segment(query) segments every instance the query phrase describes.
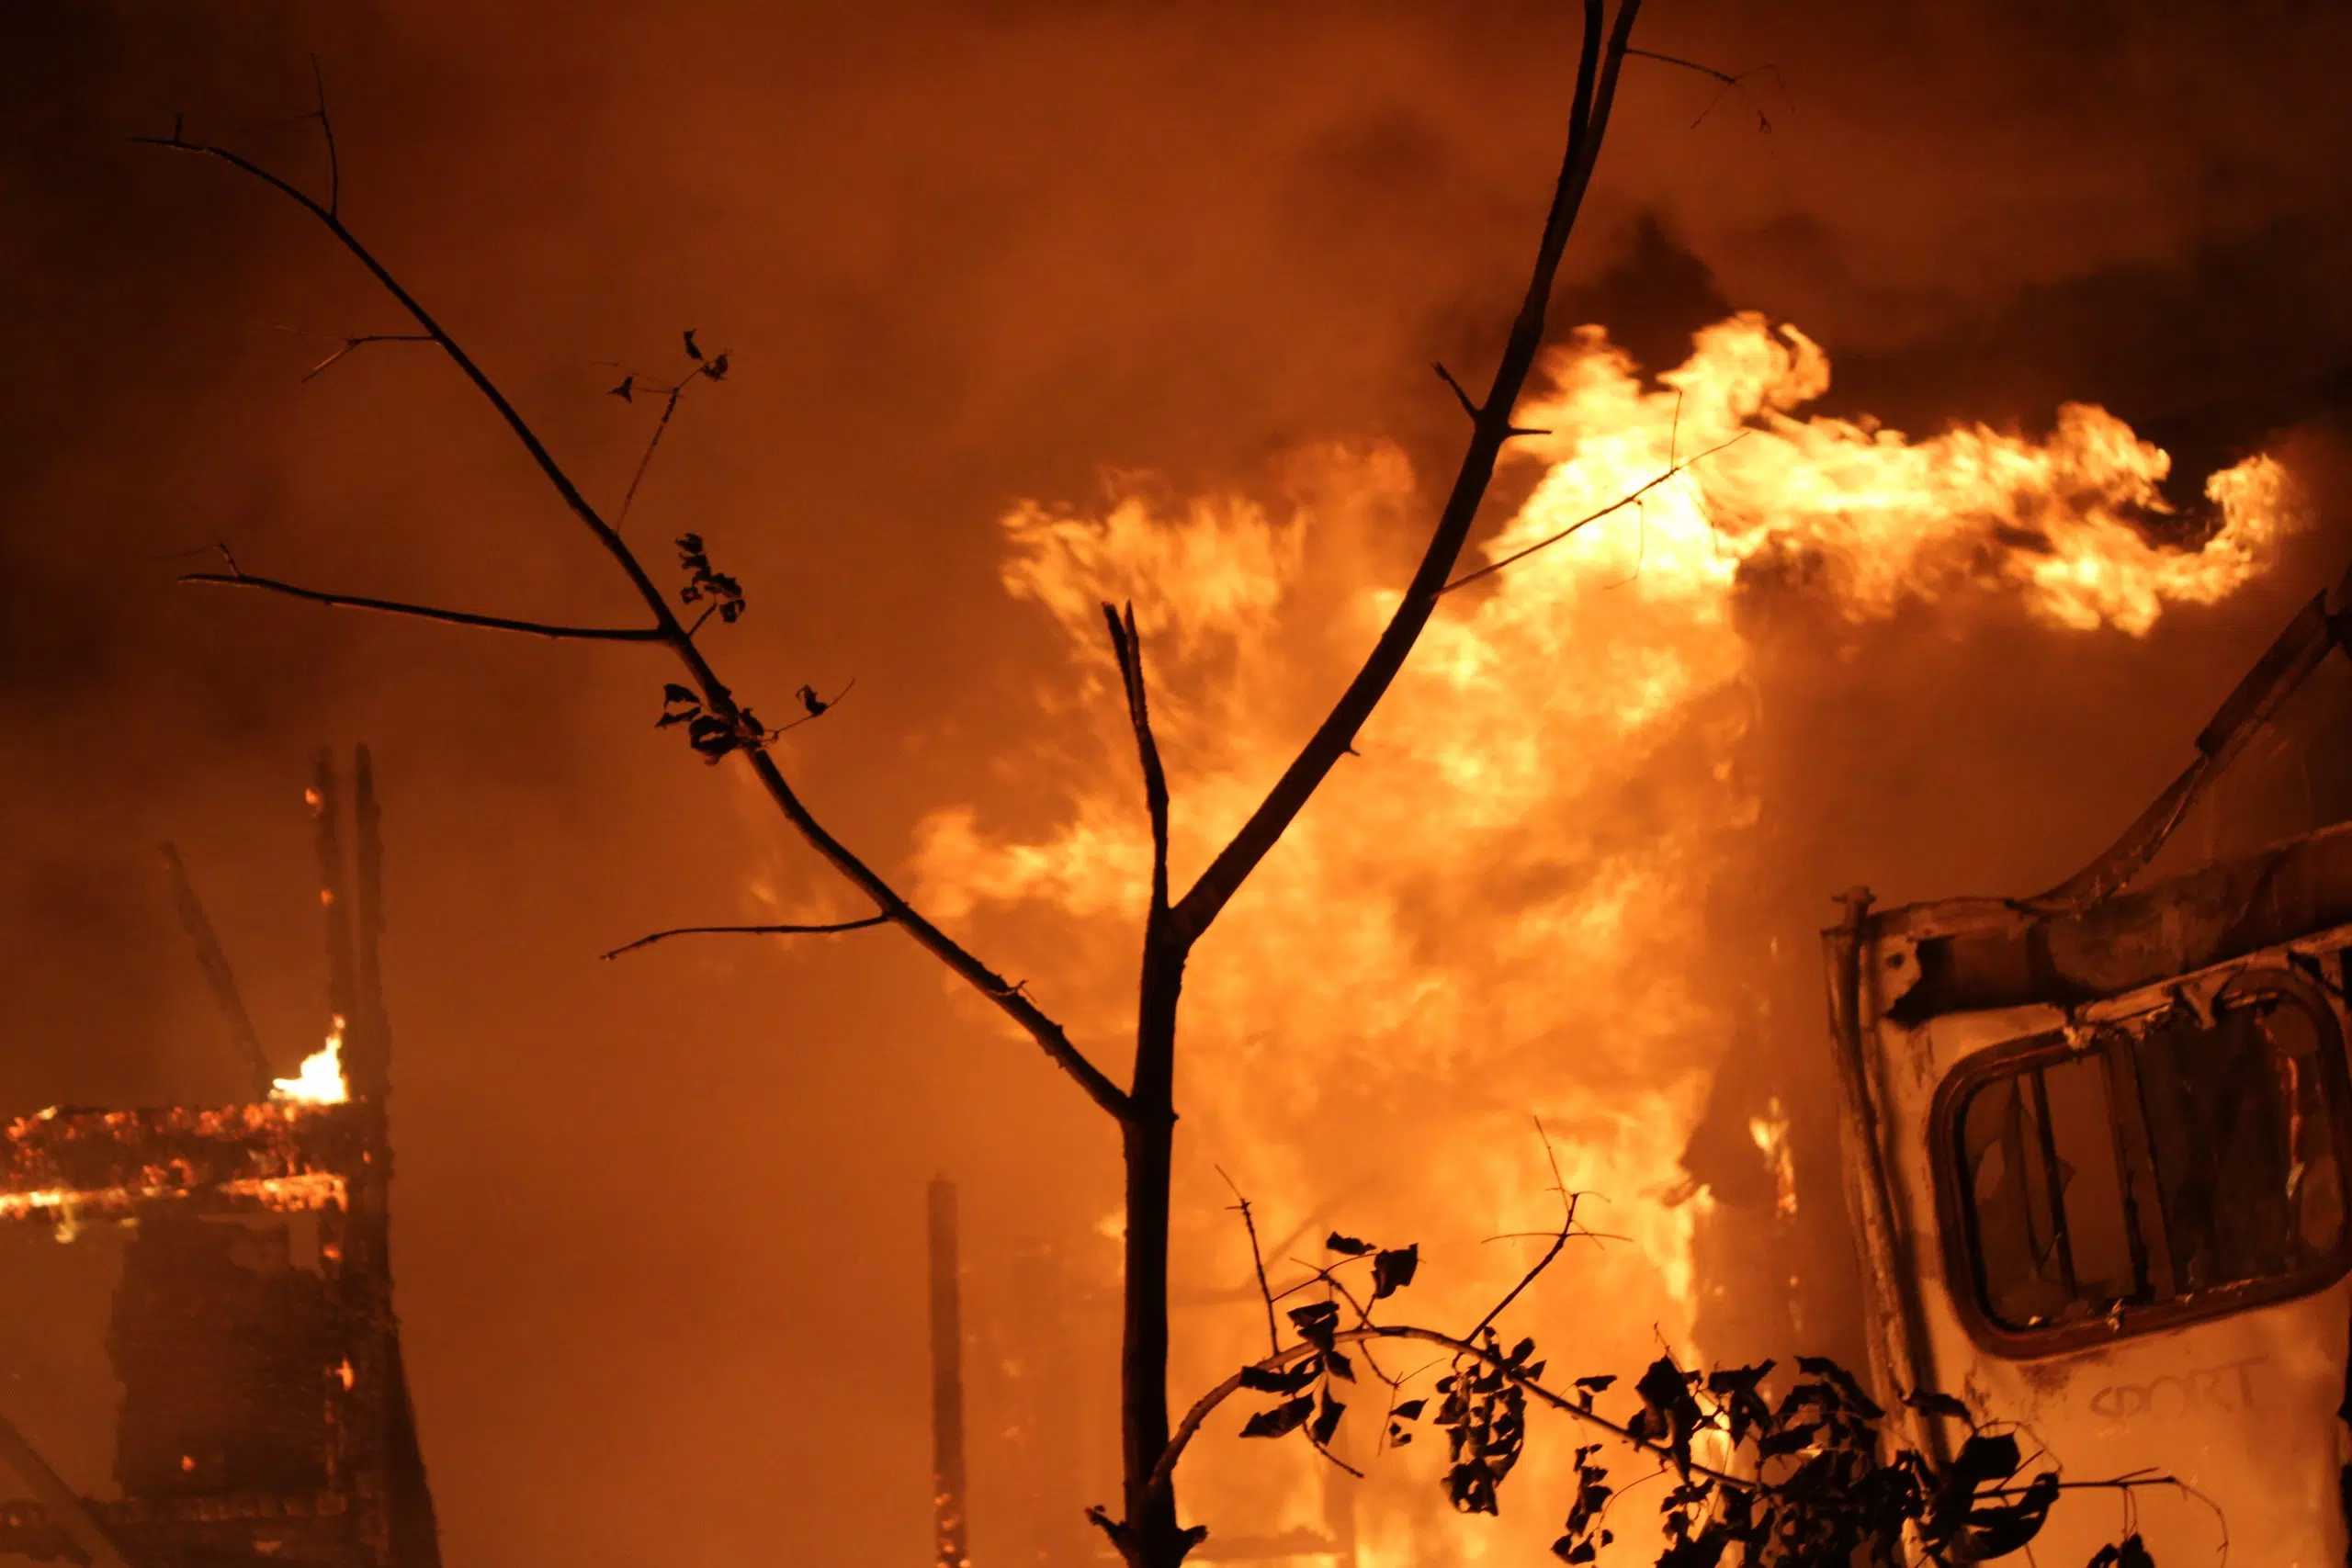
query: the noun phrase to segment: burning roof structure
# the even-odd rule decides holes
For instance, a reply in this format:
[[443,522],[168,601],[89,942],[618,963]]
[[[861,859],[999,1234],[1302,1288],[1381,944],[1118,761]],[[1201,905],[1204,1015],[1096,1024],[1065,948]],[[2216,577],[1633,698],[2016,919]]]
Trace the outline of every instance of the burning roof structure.
[[[356,853],[346,873],[336,767],[325,752],[308,798],[317,824],[334,1029],[296,1077],[271,1080],[256,1050],[256,1098],[245,1104],[108,1110],[54,1108],[0,1128],[0,1227],[46,1226],[69,1244],[93,1226],[119,1226],[127,1235],[104,1342],[121,1395],[115,1420],[113,1496],[79,1496],[0,1411],[0,1457],[33,1495],[0,1498],[0,1553],[116,1568],[438,1568],[435,1531],[393,1312],[390,1236],[390,1032],[380,988],[381,838],[368,756],[361,748],[354,774]],[[241,1039],[253,1037],[199,911],[189,926]]]

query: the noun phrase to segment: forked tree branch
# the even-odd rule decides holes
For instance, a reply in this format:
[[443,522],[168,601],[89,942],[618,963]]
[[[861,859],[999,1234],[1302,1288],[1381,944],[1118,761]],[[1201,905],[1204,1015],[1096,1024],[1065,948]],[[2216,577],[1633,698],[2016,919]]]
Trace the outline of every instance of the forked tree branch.
[[730,934],[766,935],[832,934],[878,927],[891,922],[887,915],[877,915],[839,922],[807,924],[712,925],[674,928],[651,933],[601,954],[606,961],[673,938],[690,935]]
[[1587,190],[1605,132],[1640,0],[1623,0],[1603,46],[1603,0],[1586,0],[1584,34],[1569,137],[1531,279],[1486,400],[1476,407],[1471,442],[1419,565],[1374,649],[1329,713],[1247,821],[1173,908],[1171,923],[1179,942],[1196,942],[1277,841],[1353,741],[1404,664],[1447,583],[1486,495],[1501,449],[1514,431],[1511,416],[1543,340],[1546,312],[1563,253]]
[[496,382],[338,216],[339,183],[323,204],[291,182],[229,148],[189,140],[177,123],[171,136],[133,138],[138,142],[216,160],[277,192],[319,222],[442,351],[492,408],[571,513],[611,558],[654,618],[654,637],[682,662],[709,710],[741,738],[739,749],[764,791],[794,828],[834,869],[875,903],[876,909],[1011,1019],[1104,1111],[1124,1122],[1129,1115],[1129,1096],[1078,1049],[1061,1025],[1035,1004],[1022,987],[1008,981],[933,924],[815,818],[766,750],[763,734],[747,716],[619,531],[599,513]]
[[304,383],[314,379],[341,360],[360,347],[378,343],[428,343],[434,340],[426,333],[362,333],[345,337],[341,346],[311,367],[301,378]]
[[187,573],[177,581],[186,584],[254,588],[334,608],[351,608],[492,630],[559,639],[651,643],[666,642],[665,633],[659,627],[598,627],[541,623],[319,590],[241,573]]
[[1149,716],[1141,645],[1131,601],[1122,612],[1106,602],[1102,607],[1120,673],[1130,725],[1136,741],[1153,845],[1149,919],[1156,929],[1169,911],[1170,793]]
[[1781,83],[1784,96],[1787,89],[1776,65],[1766,64],[1734,73],[1683,57],[1644,49],[1629,49],[1629,56],[1683,68],[1718,82],[1718,89],[1690,125],[1694,130],[1711,114],[1725,92],[1739,91],[1758,118],[1759,131],[1770,135],[1774,128],[1759,101],[1745,86],[1750,76],[1770,75]]

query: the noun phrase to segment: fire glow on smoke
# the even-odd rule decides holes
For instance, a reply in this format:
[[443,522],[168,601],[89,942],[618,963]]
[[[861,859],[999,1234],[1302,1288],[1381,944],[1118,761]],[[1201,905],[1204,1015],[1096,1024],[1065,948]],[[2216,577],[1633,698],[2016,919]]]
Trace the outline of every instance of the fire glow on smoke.
[[[2132,519],[2159,512],[2168,457],[2098,408],[2066,407],[2047,441],[1965,428],[1926,439],[1799,412],[1828,388],[1827,357],[1802,333],[1743,314],[1700,333],[1689,360],[1648,387],[1595,329],[1553,357],[1518,419],[1556,434],[1514,446],[1545,469],[1521,512],[1482,546],[1490,562],[1542,541],[1712,446],[1721,448],[1629,506],[1448,599],[1358,744],[1193,957],[1184,1002],[1178,1278],[1245,1286],[1249,1255],[1212,1164],[1232,1170],[1275,1235],[1300,1224],[1305,1257],[1330,1224],[1425,1250],[1414,1319],[1469,1323],[1524,1268],[1526,1243],[1486,1239],[1547,1229],[1559,1212],[1531,1113],[1550,1131],[1569,1187],[1600,1194],[1580,1217],[1622,1239],[1579,1249],[1529,1300],[1525,1327],[1595,1370],[1638,1370],[1664,1340],[1690,1353],[1692,1208],[1662,1202],[1726,1033],[1698,953],[1720,841],[1755,821],[1758,806],[1729,760],[1750,717],[1732,599],[1742,570],[1796,573],[1830,614],[1861,623],[1962,591],[2005,592],[2052,626],[2144,635],[2172,605],[2214,603],[2261,573],[2295,519],[2284,472],[2260,457],[2211,479],[2219,527],[2195,549],[2153,544]],[[1147,644],[1155,716],[1175,795],[1173,886],[1181,892],[1285,764],[1395,605],[1400,577],[1372,542],[1425,536],[1429,503],[1393,447],[1332,446],[1295,460],[1287,516],[1228,497],[1170,506],[1135,493],[1095,513],[1023,505],[1006,518],[1005,588],[1054,617],[1081,677],[1058,701],[1090,742],[1050,776],[1069,791],[1050,831],[1011,839],[960,809],[927,820],[919,854],[922,897],[950,921],[993,909],[1069,932],[1047,998],[1083,1040],[1120,1039],[1149,862],[1145,822],[1098,604],[1131,600]],[[1449,1529],[1417,1449],[1363,1495],[1363,1561],[1447,1561],[1548,1540],[1569,1442],[1532,1442],[1510,1537]],[[1321,1524],[1310,1460],[1278,1486],[1209,1448],[1190,1478],[1193,1506],[1252,1533]],[[1262,1349],[1263,1317],[1245,1292],[1234,1306],[1179,1316],[1179,1400]],[[1351,1456],[1363,1461],[1378,1421],[1364,1421]]]

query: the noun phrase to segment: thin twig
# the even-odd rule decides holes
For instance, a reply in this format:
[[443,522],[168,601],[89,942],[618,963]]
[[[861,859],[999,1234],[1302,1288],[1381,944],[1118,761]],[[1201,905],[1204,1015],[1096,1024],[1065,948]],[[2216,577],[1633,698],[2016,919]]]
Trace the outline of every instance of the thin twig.
[[414,343],[429,343],[435,341],[428,333],[369,333],[345,337],[341,347],[315,365],[300,378],[307,384],[361,345],[391,342]]
[[339,215],[340,172],[338,153],[323,87],[322,73],[317,54],[313,51],[309,57],[313,76],[317,100],[316,118],[321,128],[330,165],[330,192],[327,208],[330,217]]
[[1464,1337],[1475,1341],[1558,1257],[1575,1232],[1576,1208],[1582,1194],[1567,1191],[1555,1152],[1539,1117],[1534,1117],[1534,1124],[1554,1176],[1554,1190],[1561,1194],[1564,1206],[1563,1219],[1546,1251],[1510,1290],[1484,1316]]
[[1627,51],[1629,55],[1686,69],[1716,81],[1721,85],[1691,124],[1691,130],[1702,124],[1727,91],[1738,90],[1758,117],[1759,132],[1770,134],[1774,129],[1761,105],[1744,85],[1750,76],[1768,74],[1781,82],[1785,97],[1786,85],[1776,66],[1770,64],[1754,67],[1736,74],[1681,57],[1637,48]]
[[888,915],[880,914],[851,920],[817,924],[721,925],[674,928],[649,934],[600,955],[606,961],[674,937],[708,934],[763,935],[831,934],[876,927],[891,922]]
[[[764,731],[763,743],[771,743],[786,733],[826,716],[844,699],[854,687],[855,680],[854,676],[832,698],[820,700],[800,716]],[[803,705],[808,704],[814,688],[803,687]],[[707,613],[695,623],[698,627],[710,612]]]
[[668,389],[664,406],[626,491],[614,525],[616,529],[626,524],[636,496],[657,450],[690,380]]
[[257,589],[334,608],[351,608],[480,628],[560,639],[650,643],[667,642],[667,634],[660,627],[598,627],[534,622],[307,588],[278,581],[234,571],[227,573],[191,573],[178,578],[181,583]]
[[1464,411],[1475,422],[1480,416],[1481,411],[1478,406],[1448,368],[1441,362],[1433,362],[1433,368],[1438,376],[1453,393]]
[[1221,1166],[1215,1168],[1233,1193],[1248,1235],[1260,1293],[1264,1304],[1271,1352],[1279,1353],[1281,1346],[1275,1314],[1274,1300],[1270,1289],[1250,1203]]
[[1135,736],[1144,781],[1147,810],[1153,843],[1149,921],[1155,931],[1168,913],[1170,829],[1170,797],[1166,776],[1149,717],[1142,649],[1131,601],[1122,611],[1104,602],[1102,607],[1121,677],[1131,728]]
[[1693,465],[1739,442],[1755,432],[1751,428],[1743,428],[1729,438],[1695,455],[1688,462],[1673,465],[1641,486],[1555,533],[1489,564],[1464,574],[1443,585],[1437,592],[1441,595],[1451,593],[1569,537],[1585,527],[1640,501],[1650,491],[1679,476]]

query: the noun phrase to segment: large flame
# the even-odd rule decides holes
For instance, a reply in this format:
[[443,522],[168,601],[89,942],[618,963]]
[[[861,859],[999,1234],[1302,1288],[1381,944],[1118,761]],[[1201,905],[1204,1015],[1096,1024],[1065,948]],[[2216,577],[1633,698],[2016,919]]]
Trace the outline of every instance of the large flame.
[[275,1100],[319,1104],[339,1104],[348,1100],[348,1089],[340,1060],[345,1020],[337,1014],[321,1049],[305,1058],[294,1077],[274,1079],[270,1098]]
[[[1973,428],[1928,438],[1795,412],[1827,388],[1828,360],[1808,338],[1744,314],[1699,333],[1690,360],[1649,386],[1596,329],[1554,357],[1519,422],[1555,432],[1525,444],[1546,468],[1520,512],[1483,547],[1493,563],[1540,544],[1685,462],[1677,478],[1446,601],[1361,740],[1195,955],[1184,1003],[1179,1278],[1246,1286],[1249,1256],[1211,1164],[1223,1164],[1258,1201],[1270,1238],[1302,1224],[1306,1257],[1331,1222],[1426,1252],[1412,1316],[1460,1325],[1510,1283],[1540,1241],[1498,1241],[1551,1226],[1559,1201],[1530,1115],[1542,1119],[1567,1187],[1598,1194],[1580,1217],[1622,1240],[1585,1246],[1526,1302],[1530,1330],[1572,1346],[1580,1371],[1638,1368],[1664,1342],[1689,1351],[1693,1206],[1662,1202],[1726,1031],[1702,922],[1723,846],[1758,810],[1731,758],[1752,713],[1732,601],[1742,579],[1782,578],[1835,618],[1881,620],[1907,601],[1996,591],[2052,626],[2143,635],[2171,605],[2213,602],[2260,572],[2292,520],[2281,470],[2257,458],[2211,481],[2219,526],[2193,548],[2157,542],[2167,457],[2100,409],[2068,406],[2046,441]],[[1175,794],[1174,872],[1180,891],[1254,804],[1397,601],[1393,542],[1428,526],[1404,457],[1377,446],[1320,448],[1294,464],[1287,516],[1228,497],[1170,510],[1136,491],[1097,514],[1024,505],[1007,517],[1006,588],[1056,618],[1083,674],[1071,711],[1107,718],[1100,748],[1062,760],[1067,807],[1048,831],[1012,839],[957,808],[926,822],[919,858],[924,896],[950,918],[988,904],[1046,922],[1058,946],[1055,999],[1084,1035],[1108,1041],[1130,1020],[1132,947],[1149,862],[1131,744],[1122,729],[1098,603],[1132,600],[1151,662],[1152,703]],[[1193,1506],[1238,1531],[1320,1526],[1311,1469],[1267,1480],[1265,1446],[1236,1463],[1229,1444],[1190,1460]],[[1364,1495],[1363,1560],[1430,1562],[1541,1542],[1431,1529],[1427,1475]],[[1207,1384],[1262,1344],[1263,1324],[1246,1293],[1181,1319],[1177,1389]],[[1568,1442],[1531,1447],[1516,1529],[1550,1523]],[[1777,1127],[1758,1124],[1758,1143],[1784,1168]]]

